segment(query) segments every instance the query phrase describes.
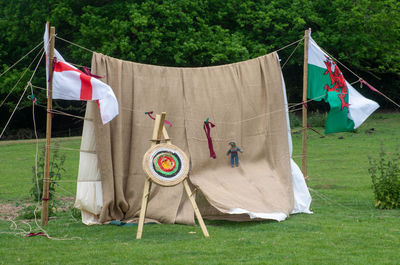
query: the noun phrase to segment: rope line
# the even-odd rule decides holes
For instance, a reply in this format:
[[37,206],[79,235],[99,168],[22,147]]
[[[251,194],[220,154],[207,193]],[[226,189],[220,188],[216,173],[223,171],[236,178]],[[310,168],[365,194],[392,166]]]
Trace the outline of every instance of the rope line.
[[[81,116],[74,115],[60,110],[53,109],[48,112],[54,114],[58,115],[62,115],[71,117],[80,119],[85,120],[86,120],[86,118]],[[47,109],[47,106],[39,104],[36,105],[42,108]]]
[[22,99],[25,94],[25,93],[35,74],[42,59],[45,52],[43,51],[41,56],[35,68],[33,73],[32,74],[30,79],[27,83],[23,92],[17,104],[12,113],[3,130],[0,136],[0,140],[1,139],[4,133],[12,118],[20,103]]
[[14,90],[25,75],[30,68],[33,63],[37,58],[40,54],[43,49],[43,47],[31,62],[29,65],[24,71],[17,82],[16,83],[7,95],[3,100],[1,104],[0,103],[0,107],[5,103],[8,98]]
[[[282,111],[286,111],[286,108],[282,108],[274,111],[266,112],[250,118],[238,121],[232,122],[215,122],[218,124],[238,124],[246,122],[263,117],[265,116],[274,114]],[[82,120],[86,120],[93,121],[93,119],[89,119],[82,116],[80,116],[74,115],[69,113],[54,109],[53,109],[49,112],[59,115],[69,116],[75,118],[81,119]],[[288,108],[288,112],[295,112],[300,110],[303,108],[295,108],[298,106],[303,105],[303,103],[295,103],[297,104],[293,104],[289,107]],[[129,108],[122,106],[121,105],[121,109],[132,112],[137,112],[144,113],[149,110],[142,110]],[[175,120],[180,119],[182,119],[186,121],[190,121],[203,122],[203,120],[197,119],[188,119],[184,117],[174,117]],[[304,102],[306,103],[312,101],[325,96],[320,96],[308,100]],[[43,105],[39,104],[36,105],[40,107],[46,109],[47,107]],[[33,85],[32,86],[36,88],[45,90],[46,89]],[[173,126],[176,127],[181,127],[179,126]]]
[[56,35],[55,37],[58,39],[59,39],[70,44],[80,48],[89,52],[94,53],[96,52],[80,45],[67,40],[60,37]]
[[372,210],[368,210],[370,209],[363,211],[361,210],[356,208],[352,208],[342,204],[332,199],[327,196],[322,194],[318,191],[310,187],[308,187],[311,192],[312,192],[323,200],[331,204],[331,205],[338,206],[344,209],[352,211],[353,213],[357,213],[359,215],[363,213],[366,213],[371,214],[371,218],[379,217],[392,218],[399,218],[396,216],[386,215],[380,214],[376,215],[374,214],[378,211],[376,209]]
[[282,66],[281,69],[283,69],[292,56],[299,46],[302,40],[304,40],[304,36],[298,43],[297,45],[289,56],[285,62]]
[[274,51],[277,52],[278,52],[291,46],[297,43],[302,41],[303,39],[304,41],[304,35],[302,38],[285,46],[277,50]]
[[76,194],[61,187],[58,183],[54,183],[56,186],[57,184],[57,187],[65,192],[65,193],[70,195],[71,196],[75,197]]
[[395,105],[400,108],[400,105],[394,101],[390,98],[380,91],[374,88],[364,80],[363,79],[359,79],[359,80],[355,82],[361,82],[360,86],[361,88],[364,83],[367,87],[368,87],[375,92],[379,94]]
[[[218,124],[239,124],[245,122],[246,122],[263,117],[267,115],[271,115],[282,111],[286,111],[286,108],[281,108],[283,109],[279,109],[272,111],[263,113],[250,118],[238,121],[232,122],[222,122],[216,121],[213,123]],[[182,119],[186,121],[194,121],[203,123],[205,121],[202,119],[188,119],[184,117],[174,117],[174,119]],[[143,113],[148,110],[145,110],[133,109],[122,106],[121,109],[126,110],[133,112],[139,112]],[[294,104],[289,108],[288,109],[289,111],[294,110],[292,111],[296,111],[298,110],[294,108],[297,106],[303,105],[303,102],[299,102],[301,103]],[[305,103],[316,100],[326,96],[322,95],[309,100],[305,101]]]
[[[36,141],[35,156],[35,182],[37,190],[37,194],[40,194],[40,189],[38,177],[38,159],[39,145],[39,141],[37,131],[36,121],[35,116],[35,102],[32,101],[32,119],[34,128],[34,132]],[[30,86],[32,95],[33,95],[33,89],[31,84]],[[40,199],[38,195],[38,203],[40,203]]]
[[[50,145],[51,149],[67,150],[68,151],[76,151],[80,152],[83,150],[79,149],[66,147],[60,146]],[[45,146],[47,146],[46,144]]]
[[[95,51],[91,50],[90,49],[73,42],[62,38],[57,35],[56,34],[56,38],[68,43],[75,46],[92,53],[95,53]],[[287,48],[295,44],[304,40],[304,35],[302,38],[287,45],[283,47],[271,52],[278,52]]]
[[[84,118],[85,117],[79,116],[75,116],[71,114],[64,112],[66,116],[72,116],[81,119],[88,120]],[[33,85],[32,85],[33,87],[43,91],[47,91],[47,89],[39,86]],[[59,113],[62,112],[63,111],[52,109],[52,111],[57,111],[58,113],[53,113],[55,114],[59,114],[61,115],[62,113]],[[57,90],[57,94],[60,95],[67,96],[71,96],[66,94],[58,92]],[[97,101],[95,100],[81,100],[84,101],[88,102],[91,101]],[[38,106],[43,107],[44,105],[37,104]],[[53,90],[48,90],[53,92],[55,91]],[[53,100],[58,100],[58,99],[55,99],[53,97]],[[64,99],[59,99],[59,100],[66,100]],[[47,110],[47,105],[46,108]]]
[[379,95],[380,94],[385,98],[395,105],[400,108],[400,104],[397,103],[383,93],[379,91]]
[[25,94],[26,91],[28,87],[28,84],[27,84],[18,102],[11,115],[2,131],[0,135],[0,139],[1,139],[12,118],[22,99]]
[[[282,110],[277,110],[270,112],[264,113],[251,118],[240,121],[227,123],[225,122],[218,122],[218,124],[236,124],[249,121],[255,119],[257,119],[264,116],[273,114],[281,111],[285,111],[287,109],[280,109]],[[275,51],[276,52],[280,51],[291,46],[295,44],[297,44],[296,48],[294,49],[289,57],[283,66],[285,65],[297,49],[300,44],[300,42],[304,40],[304,36],[302,38],[287,45]],[[57,36],[55,36],[55,37],[72,45],[73,45],[90,52],[95,52],[91,50],[80,45],[67,40]],[[86,119],[83,117],[74,115],[64,112],[55,110],[51,110],[56,114],[68,116],[69,116],[81,119]],[[149,110],[140,110],[130,109],[125,107],[121,107],[122,109],[131,111],[133,112],[137,111],[144,112]],[[200,122],[200,120],[186,119],[182,117],[185,121],[198,121]],[[34,87],[42,90],[47,90],[43,88],[38,86],[34,86]],[[296,106],[300,105],[303,103],[299,103],[294,105],[291,107],[293,108]],[[297,111],[295,108],[294,110],[290,110],[293,112],[293,111]],[[201,120],[202,123],[204,121],[202,120]]]
[[354,211],[356,210],[351,208],[334,201],[335,200],[333,200],[326,196],[321,194],[315,190],[310,187],[308,187],[310,191],[311,191],[316,195],[324,200],[329,202],[335,205],[336,203],[336,205],[348,210]]
[[41,46],[44,41],[42,40],[41,42],[26,54],[11,66],[6,70],[2,73],[1,72],[0,77],[2,76],[14,67],[27,56],[35,50],[40,46]]
[[[95,151],[67,147],[61,146],[50,145],[51,149],[65,150],[68,151],[82,152],[86,153],[97,154],[97,152]],[[257,134],[258,135],[274,135],[281,134],[281,132],[276,130],[276,131],[269,130],[267,133],[267,131],[263,131]],[[234,140],[233,138],[222,138],[224,139],[213,138],[213,141],[220,142],[228,142]],[[206,138],[188,137],[189,138],[194,140],[206,142],[207,140]],[[291,134],[295,134],[298,133],[302,131],[301,127],[300,129],[290,131]],[[43,145],[46,146],[46,145],[47,144]],[[312,137],[314,136],[309,136]],[[295,157],[297,156],[292,156]]]
[[[225,123],[223,122],[217,122],[220,124],[235,124],[248,121],[262,117],[266,115],[270,115],[284,110],[275,110],[275,111],[264,113],[254,117],[245,120],[234,122]],[[304,37],[283,47],[275,51],[277,52],[284,49],[289,47],[297,43],[296,47],[283,65],[282,68],[283,68],[292,56],[297,49],[300,44],[300,42],[304,40]],[[78,47],[82,49],[86,50],[90,52],[94,52],[94,51],[72,42],[57,36],[54,36],[57,38],[70,44]],[[56,110],[52,110],[53,113],[56,114],[62,115],[69,116],[81,119],[86,119],[83,117],[74,115],[64,112]],[[323,51],[325,52],[349,71],[360,79],[362,78],[358,76],[358,75],[353,72],[347,67],[342,63],[334,57],[324,50]],[[302,104],[304,103],[299,103],[289,107],[289,111],[291,112],[299,110],[293,108],[297,106]],[[388,97],[382,93],[382,95],[396,105],[400,107],[400,105],[399,105],[393,101]],[[122,107],[123,109],[132,111],[136,111],[138,110],[134,110]],[[37,86],[33,86],[39,89],[46,90],[46,89]],[[314,98],[314,99],[307,100],[306,102],[317,99],[318,98]],[[200,120],[190,120],[193,121],[199,121],[200,123]],[[39,45],[35,47],[36,49]],[[42,40],[42,42],[40,44],[44,42]],[[143,112],[142,110],[139,112]],[[188,120],[190,119],[186,119],[184,120]]]
[[[217,122],[215,123],[222,124],[238,124],[260,118],[265,116],[270,115],[281,112],[282,111],[286,111],[286,108],[282,108],[274,111],[266,112],[256,116],[246,119],[240,121],[230,122]],[[92,121],[92,119],[88,119],[82,116],[80,116],[74,115],[69,113],[54,109],[53,109],[49,112],[59,115],[69,116],[75,118],[77,118],[83,120],[88,120]],[[303,103],[299,102],[301,103],[296,103],[291,105],[288,109],[289,112],[293,112],[301,110],[301,108],[295,108],[298,106],[302,105]],[[121,109],[124,110],[132,112],[137,112],[144,113],[149,110],[148,109],[144,110],[134,109],[121,106]],[[175,121],[177,119],[182,119],[186,121],[189,121],[204,122],[204,120],[196,119],[188,119],[184,117],[174,117]],[[312,99],[305,101],[305,103],[318,99],[325,96],[321,95],[323,96],[316,97]],[[41,90],[45,90],[47,89],[34,85],[32,85],[32,87],[37,88]],[[37,104],[39,107],[48,109],[45,105]],[[180,127],[178,126],[173,126],[176,127]]]

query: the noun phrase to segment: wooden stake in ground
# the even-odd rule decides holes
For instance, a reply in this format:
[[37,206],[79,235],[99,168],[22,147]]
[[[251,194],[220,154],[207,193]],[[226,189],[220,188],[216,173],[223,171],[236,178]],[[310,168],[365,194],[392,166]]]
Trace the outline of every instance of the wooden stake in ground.
[[[193,196],[195,192],[192,192],[188,183],[187,178],[189,171],[189,160],[184,152],[177,147],[172,145],[165,127],[164,124],[166,114],[164,111],[161,115],[156,115],[151,147],[145,154],[143,160],[143,168],[146,173],[147,177],[145,181],[142,198],[142,202],[136,239],[141,239],[148,201],[151,189],[152,182],[165,187],[175,186],[183,181],[184,188],[188,196],[200,226],[205,237],[210,237],[197,205]],[[180,165],[179,169],[175,171],[174,175],[163,175],[162,169],[165,165],[167,171],[172,171],[176,165]],[[160,142],[162,134],[164,137],[165,144]],[[159,167],[158,172],[154,166],[155,163]]]
[[[45,166],[43,180],[42,206],[41,219],[41,225],[48,225],[48,216],[49,194],[49,189],[50,179],[49,174],[50,152],[51,136],[52,116],[51,112],[52,108],[52,79],[50,78],[48,86],[48,91],[47,112],[46,135],[45,162]],[[55,37],[55,27],[51,27],[50,32],[49,41],[50,39],[49,60],[48,58],[49,65],[47,66],[49,70],[49,78],[53,70],[53,65],[52,63],[54,55]],[[49,27],[49,23],[47,21],[47,28]],[[46,43],[43,45],[47,45]]]
[[303,83],[303,99],[302,114],[302,172],[304,176],[306,179],[308,178],[307,173],[307,118],[307,110],[306,106],[307,98],[307,92],[308,64],[308,53],[309,35],[310,29],[306,30],[305,29],[304,44],[304,62]]

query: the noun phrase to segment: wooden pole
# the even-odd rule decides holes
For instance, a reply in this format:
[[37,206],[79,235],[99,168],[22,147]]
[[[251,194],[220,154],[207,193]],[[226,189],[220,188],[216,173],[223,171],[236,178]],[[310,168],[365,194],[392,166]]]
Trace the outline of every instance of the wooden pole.
[[308,30],[305,30],[304,43],[304,59],[303,86],[303,96],[302,117],[302,168],[302,172],[306,180],[307,178],[308,180],[307,171],[307,110],[306,106],[307,98],[307,88],[308,66],[308,53],[309,35],[310,29],[306,29]]
[[147,207],[148,202],[150,194],[151,187],[152,183],[149,179],[150,178],[146,178],[143,192],[142,199],[141,209],[139,219],[138,227],[137,232],[136,239],[141,239],[143,231],[143,229]]
[[[142,201],[137,232],[136,239],[141,239],[143,231],[143,227],[144,225],[146,212],[152,184],[150,179],[147,177],[144,184],[144,188],[142,197]],[[161,141],[161,135],[163,131],[164,126],[163,126],[166,115],[166,112],[162,112],[161,116],[157,114],[155,120],[154,128],[153,129],[152,142],[151,146],[158,145]]]
[[[49,171],[50,155],[51,133],[51,128],[52,116],[51,112],[52,108],[52,91],[53,87],[52,82],[52,77],[49,81],[48,88],[47,114],[46,135],[45,163],[43,182],[42,204],[41,223],[42,226],[48,224],[48,217],[49,195],[49,186],[50,182]],[[50,27],[50,34],[49,38],[50,42],[49,56],[48,60],[49,64],[48,66],[49,72],[49,77],[52,76],[53,67],[53,63],[55,40],[55,27]],[[49,27],[49,23],[47,23],[47,27]]]
[[185,178],[183,182],[184,183],[184,187],[191,203],[198,221],[201,228],[204,236],[209,238],[209,234],[202,217],[197,205],[194,198],[193,199],[193,194],[191,191],[190,187],[186,178]]

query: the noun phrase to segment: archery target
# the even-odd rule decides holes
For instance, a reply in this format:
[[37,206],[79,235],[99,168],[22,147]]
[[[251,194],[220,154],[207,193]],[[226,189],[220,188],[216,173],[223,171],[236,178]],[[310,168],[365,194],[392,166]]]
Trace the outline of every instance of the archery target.
[[182,181],[187,175],[189,170],[189,164],[188,159],[186,155],[182,150],[175,146],[171,144],[157,144],[149,149],[145,154],[143,160],[143,168],[152,181],[160,185],[165,186],[172,186],[176,185]]

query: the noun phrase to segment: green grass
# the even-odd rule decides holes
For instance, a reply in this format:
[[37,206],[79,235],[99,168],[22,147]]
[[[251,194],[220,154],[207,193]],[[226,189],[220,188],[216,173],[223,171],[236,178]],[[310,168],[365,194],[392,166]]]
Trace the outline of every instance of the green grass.
[[[375,114],[354,133],[343,133],[328,135],[324,138],[308,130],[308,182],[313,198],[312,215],[300,214],[291,216],[288,220],[279,223],[271,221],[238,223],[223,221],[205,221],[210,234],[210,239],[204,239],[199,226],[171,225],[145,225],[142,240],[136,240],[136,227],[98,226],[86,226],[73,219],[69,212],[59,214],[56,219],[51,220],[45,229],[53,238],[64,239],[81,238],[73,240],[51,240],[41,237],[26,238],[16,234],[0,234],[0,263],[9,264],[188,264],[398,264],[400,244],[400,210],[381,210],[375,209],[370,177],[368,173],[368,155],[377,156],[382,140],[390,153],[400,141],[400,114]],[[13,143],[0,145],[0,203],[13,203],[27,201],[31,184],[31,167],[34,161],[35,143]],[[72,181],[76,180],[78,159],[78,151],[65,151],[67,155],[66,167],[69,174],[61,180]],[[301,162],[301,134],[293,134],[295,161]],[[57,190],[59,196],[70,196],[76,189],[74,182],[62,182],[61,187],[67,191]],[[79,149],[79,139],[61,141],[60,145],[68,148]],[[10,232],[10,222],[0,220],[0,232]],[[28,226],[17,221],[19,228],[29,230]],[[316,128],[319,132],[323,132],[323,128]],[[375,128],[372,134],[370,128]]]
[[[32,169],[35,163],[36,153],[36,140],[29,140],[25,141],[10,141],[0,142],[0,202],[12,202],[20,200],[26,200],[30,199],[30,190],[32,186],[32,178],[33,174]],[[76,181],[78,173],[80,138],[74,137],[70,139],[66,138],[52,138],[51,143],[53,147],[55,142],[59,142],[60,146],[60,153],[66,153],[66,158],[65,165],[66,173],[64,174],[60,183],[59,196],[74,196],[76,189]],[[39,139],[37,156],[39,156],[45,143],[45,139]]]

